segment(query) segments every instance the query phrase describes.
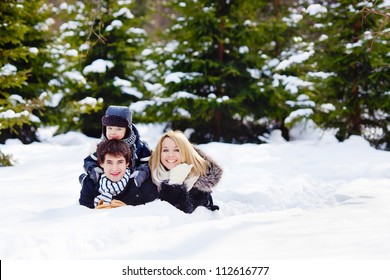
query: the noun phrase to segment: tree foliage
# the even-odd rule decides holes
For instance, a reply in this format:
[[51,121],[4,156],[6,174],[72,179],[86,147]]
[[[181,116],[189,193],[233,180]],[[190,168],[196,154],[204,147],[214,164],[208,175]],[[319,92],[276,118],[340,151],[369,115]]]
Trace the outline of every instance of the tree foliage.
[[[36,54],[35,49],[31,49],[36,44],[28,44],[37,39],[29,26],[35,22],[31,12],[38,10],[39,4],[35,2],[23,3],[27,6],[20,5],[20,1],[9,1],[2,1],[0,4],[0,104],[0,140],[5,140],[11,135],[17,134],[27,142],[34,138],[34,133],[30,133],[31,127],[35,127],[39,120],[34,114],[43,107],[44,98],[38,94],[31,94],[31,90],[40,86],[39,74],[34,73],[34,65],[29,61],[34,61]],[[0,166],[4,166],[11,165],[11,157],[0,152]]]
[[[243,143],[243,142],[258,142],[258,135],[264,132],[272,122],[273,117],[284,115],[272,108],[272,104],[278,106],[279,97],[272,88],[272,74],[262,69],[275,52],[275,46],[282,47],[286,42],[282,34],[288,36],[287,27],[283,22],[276,24],[277,18],[272,14],[264,18],[264,12],[274,7],[267,1],[167,1],[168,7],[172,12],[171,23],[165,35],[164,40],[155,44],[149,50],[150,61],[147,61],[148,81],[151,85],[150,99],[143,102],[145,109],[138,117],[145,121],[170,122],[172,128],[184,129],[192,127],[195,131],[191,138],[197,142],[220,141]],[[277,35],[270,40],[270,33]]]
[[71,64],[71,71],[76,74],[82,82],[73,88],[72,94],[67,94],[68,100],[81,100],[89,97],[96,101],[99,106],[95,112],[81,112],[80,116],[76,119],[78,126],[82,132],[90,136],[100,137],[101,129],[101,118],[104,112],[104,108],[112,104],[119,105],[128,105],[132,102],[142,97],[142,79],[136,75],[140,65],[139,58],[142,46],[147,35],[141,25],[142,21],[142,16],[136,17],[132,12],[135,2],[127,1],[99,0],[101,1],[88,1],[82,2],[78,1],[71,7],[78,7],[69,14],[68,21],[61,25],[63,36],[62,41],[67,43],[77,52],[78,64]]
[[[36,115],[43,107],[44,96],[41,95],[43,87],[46,81],[42,81],[44,75],[41,75],[42,65],[37,60],[39,49],[36,47],[40,45],[42,35],[37,25],[40,18],[39,8],[43,3],[16,1],[2,1],[0,4],[0,17],[1,21],[0,26],[0,95],[0,140],[3,141],[13,135],[18,135],[25,142],[36,140],[34,132],[35,128],[39,125],[39,119]],[[31,28],[30,26],[36,26],[36,29]]]
[[[106,107],[112,104],[130,106],[134,113],[134,122],[164,122],[174,129],[194,129],[190,140],[197,142],[221,141],[234,143],[261,142],[259,136],[278,128],[288,140],[288,130],[299,122],[312,122],[325,129],[333,129],[341,141],[352,135],[362,135],[378,148],[390,150],[389,121],[389,68],[388,3],[382,0],[369,1],[249,0],[244,1],[176,0],[93,0],[48,1],[38,0],[6,0],[0,3],[0,142],[17,136],[24,144],[39,140],[39,129],[46,126],[55,126],[58,134],[76,129],[90,136],[98,137],[101,132],[101,117]],[[0,153],[2,160],[11,164],[10,157]]]
[[[304,27],[311,32],[304,34],[314,41],[314,54],[308,62],[315,66],[315,70],[327,74],[325,78],[311,80],[315,83],[315,89],[310,97],[316,105],[310,117],[320,126],[338,131],[336,135],[340,140],[346,139],[351,135],[362,135],[374,145],[386,147],[390,144],[388,133],[389,116],[388,111],[390,103],[389,91],[390,85],[389,75],[390,69],[386,62],[389,56],[388,47],[389,42],[387,34],[381,31],[388,18],[380,15],[380,8],[383,1],[377,1],[371,3],[361,3],[357,1],[343,0],[336,3],[332,1],[325,1],[320,10],[319,6],[311,5],[305,16],[307,20],[303,20]],[[367,4],[371,6],[370,11],[378,11],[379,13],[363,13]]]

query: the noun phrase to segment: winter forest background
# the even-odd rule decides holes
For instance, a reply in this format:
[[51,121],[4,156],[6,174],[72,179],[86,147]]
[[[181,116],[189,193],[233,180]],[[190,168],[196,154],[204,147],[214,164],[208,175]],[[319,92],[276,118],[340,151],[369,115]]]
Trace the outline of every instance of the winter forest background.
[[[0,2],[0,143],[16,137],[26,144],[39,140],[38,127],[54,127],[57,134],[78,131],[92,137],[99,137],[101,130],[101,118],[106,107],[112,104],[130,106],[134,113],[133,122],[138,123],[167,123],[167,128],[182,129],[192,128],[191,141],[197,143],[219,142],[232,143],[262,143],[264,136],[274,129],[280,129],[285,140],[291,140],[289,132],[295,125],[317,127],[331,132],[341,141],[353,135],[363,136],[375,149],[390,150],[390,120],[389,13],[390,1],[317,0],[214,0],[107,0],[81,1],[5,0]],[[12,164],[12,156],[0,152],[1,167]]]

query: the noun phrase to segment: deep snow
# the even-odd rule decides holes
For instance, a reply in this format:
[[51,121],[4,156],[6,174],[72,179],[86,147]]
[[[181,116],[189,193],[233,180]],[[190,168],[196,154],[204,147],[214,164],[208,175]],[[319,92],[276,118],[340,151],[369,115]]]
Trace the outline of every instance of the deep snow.
[[[78,176],[82,171],[83,158],[89,153],[91,145],[99,140],[74,132],[53,137],[42,135],[42,142],[25,145],[16,140],[9,140],[0,148],[4,153],[12,154],[17,163],[14,167],[0,167],[0,189],[1,193],[0,216],[3,225],[0,230],[0,258],[19,260],[73,259],[196,260],[215,259],[236,260],[267,259],[271,260],[332,259],[384,260],[390,258],[390,179],[390,153],[373,149],[362,137],[353,137],[341,143],[326,133],[322,138],[315,136],[289,142],[284,141],[276,131],[269,138],[269,143],[260,145],[252,144],[237,145],[220,143],[203,144],[198,146],[220,163],[224,170],[223,178],[213,193],[215,203],[220,206],[221,210],[214,213],[200,207],[192,214],[186,214],[159,200],[140,206],[129,206],[108,210],[92,210],[78,205],[79,190]],[[162,132],[162,126],[152,125],[139,125],[141,135],[153,148]]]

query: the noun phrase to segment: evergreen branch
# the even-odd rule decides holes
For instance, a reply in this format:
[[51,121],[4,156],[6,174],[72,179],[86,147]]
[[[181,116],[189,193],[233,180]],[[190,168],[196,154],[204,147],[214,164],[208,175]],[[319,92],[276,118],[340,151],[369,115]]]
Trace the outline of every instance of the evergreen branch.
[[367,16],[371,14],[379,15],[384,17],[384,19],[381,24],[378,31],[374,33],[374,37],[372,41],[370,46],[370,50],[371,50],[373,46],[375,41],[377,38],[381,33],[384,28],[385,24],[388,20],[389,18],[389,14],[382,12],[381,12],[374,10],[371,9],[366,6],[366,7],[363,8],[361,12],[362,12],[362,21],[364,21]]

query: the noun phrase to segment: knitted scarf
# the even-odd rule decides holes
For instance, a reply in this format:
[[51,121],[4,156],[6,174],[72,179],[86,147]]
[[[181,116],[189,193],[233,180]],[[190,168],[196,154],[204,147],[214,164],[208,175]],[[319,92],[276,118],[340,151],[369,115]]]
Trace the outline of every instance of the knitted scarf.
[[97,206],[100,200],[103,200],[103,204],[110,204],[112,200],[112,197],[117,195],[124,191],[128,182],[130,178],[130,170],[127,168],[125,173],[122,179],[117,182],[114,182],[107,178],[108,177],[104,174],[103,173],[99,181],[99,191],[101,194],[96,197],[95,196],[94,203],[95,207]]
[[[162,164],[159,164],[158,168],[157,169],[152,171],[152,179],[155,185],[156,184],[159,192],[161,189],[161,183],[164,181],[168,181],[169,179],[170,170],[166,171]],[[199,178],[199,176],[193,176],[186,179],[183,184],[186,186],[188,192],[192,187]]]

